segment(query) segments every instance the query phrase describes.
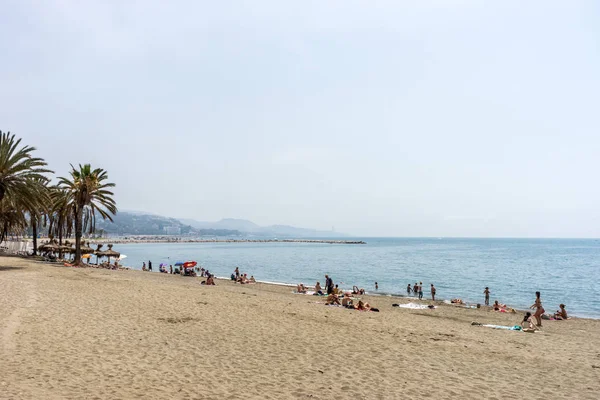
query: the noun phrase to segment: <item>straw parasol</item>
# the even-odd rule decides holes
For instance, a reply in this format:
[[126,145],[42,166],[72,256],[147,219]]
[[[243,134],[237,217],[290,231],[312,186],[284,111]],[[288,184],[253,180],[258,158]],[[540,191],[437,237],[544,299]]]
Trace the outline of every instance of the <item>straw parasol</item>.
[[101,253],[100,256],[108,257],[108,262],[110,265],[110,258],[118,258],[120,255],[120,253],[112,249],[113,245],[114,244],[108,244],[108,250],[99,253]]
[[97,266],[98,264],[99,257],[103,256],[101,249],[103,246],[103,244],[97,244],[97,249],[92,253],[95,254],[97,256],[96,263]]
[[94,249],[90,247],[89,242],[85,243],[84,244],[81,248],[82,255],[83,254],[92,254],[94,253]]
[[39,247],[45,252],[50,252],[54,253],[59,251],[60,247],[56,244],[54,240],[52,240],[46,243]]

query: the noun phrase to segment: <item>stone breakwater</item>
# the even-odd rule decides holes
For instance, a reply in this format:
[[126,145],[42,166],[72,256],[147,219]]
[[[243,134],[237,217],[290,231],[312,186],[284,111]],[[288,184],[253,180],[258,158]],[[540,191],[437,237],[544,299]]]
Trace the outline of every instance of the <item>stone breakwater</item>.
[[357,240],[338,240],[316,239],[193,239],[179,238],[157,237],[139,237],[133,238],[129,237],[129,238],[96,239],[91,241],[98,243],[100,242],[117,244],[136,243],[309,243],[332,244],[354,244],[352,245],[366,244],[366,242]]

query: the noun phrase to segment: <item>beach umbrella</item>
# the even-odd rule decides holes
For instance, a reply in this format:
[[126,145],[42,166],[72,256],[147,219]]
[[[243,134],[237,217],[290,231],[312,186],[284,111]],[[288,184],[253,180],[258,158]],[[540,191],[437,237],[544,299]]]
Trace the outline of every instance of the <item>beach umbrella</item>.
[[81,246],[81,250],[82,254],[92,254],[94,253],[94,249],[89,246],[89,242],[87,242],[87,245],[85,242],[83,246]]
[[44,249],[46,252],[50,252],[54,253],[58,252],[60,248],[57,244],[52,241],[44,245]]
[[177,262],[173,265],[176,266],[183,266],[184,264],[184,262],[180,261]]
[[101,249],[103,246],[103,244],[97,244],[97,248],[94,252],[93,254],[97,256],[96,263],[97,266],[98,264],[99,258],[103,255],[103,251],[101,251]]
[[183,267],[187,269],[188,268],[192,268],[196,266],[197,264],[197,262],[195,261],[188,261],[184,263],[183,262]]
[[120,253],[112,249],[113,245],[114,244],[108,244],[109,249],[103,252],[102,253],[103,256],[108,257],[108,262],[110,265],[110,258],[116,258],[120,257]]

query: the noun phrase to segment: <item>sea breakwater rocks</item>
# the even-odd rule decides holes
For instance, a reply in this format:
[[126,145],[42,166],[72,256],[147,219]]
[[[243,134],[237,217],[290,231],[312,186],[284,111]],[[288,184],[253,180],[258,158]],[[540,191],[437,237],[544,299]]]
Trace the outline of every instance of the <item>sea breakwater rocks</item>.
[[366,244],[366,242],[358,240],[338,240],[316,239],[208,239],[196,238],[198,239],[186,238],[160,237],[142,236],[144,237],[128,237],[116,239],[115,238],[109,239],[95,240],[99,243],[102,242],[118,244],[133,243],[305,243],[328,244],[350,244],[355,245],[362,244]]

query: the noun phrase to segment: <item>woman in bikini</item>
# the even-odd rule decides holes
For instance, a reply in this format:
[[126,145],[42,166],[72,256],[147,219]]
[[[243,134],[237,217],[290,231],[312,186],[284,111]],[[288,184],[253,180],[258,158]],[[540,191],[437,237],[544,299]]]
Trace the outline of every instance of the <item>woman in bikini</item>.
[[536,310],[533,316],[535,317],[537,326],[541,327],[542,326],[541,317],[545,312],[545,310],[542,305],[541,299],[541,295],[539,291],[537,291],[536,294],[536,299],[533,305],[530,307],[531,309],[535,308]]

